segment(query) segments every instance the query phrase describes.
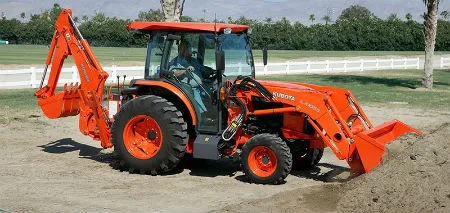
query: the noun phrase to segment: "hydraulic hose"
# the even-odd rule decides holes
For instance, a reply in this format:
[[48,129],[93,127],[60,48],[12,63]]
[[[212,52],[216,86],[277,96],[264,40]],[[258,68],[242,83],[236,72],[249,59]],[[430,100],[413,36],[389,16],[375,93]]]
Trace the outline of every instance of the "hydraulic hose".
[[[237,105],[238,105],[241,111],[239,115],[234,118],[228,127],[224,131],[222,135],[222,140],[228,141],[232,139],[238,130],[243,124],[247,118],[248,110],[245,104],[239,98],[235,97],[237,90],[241,89],[242,90],[248,90],[249,88],[253,88],[259,92],[263,96],[273,101],[273,95],[265,87],[255,80],[249,77],[238,76],[235,81],[233,85],[229,90],[228,97],[231,97],[230,100]],[[243,79],[239,84],[236,84],[236,81]]]

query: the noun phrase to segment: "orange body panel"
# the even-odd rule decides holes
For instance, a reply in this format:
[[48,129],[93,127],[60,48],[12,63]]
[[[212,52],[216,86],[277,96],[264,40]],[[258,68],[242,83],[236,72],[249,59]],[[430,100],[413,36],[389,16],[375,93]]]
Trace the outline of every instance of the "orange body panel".
[[161,81],[138,80],[137,80],[134,85],[158,86],[156,87],[159,87],[164,88],[170,91],[183,101],[183,102],[189,111],[190,114],[192,119],[192,125],[196,125],[197,122],[196,117],[195,111],[191,103],[181,90],[169,83]]

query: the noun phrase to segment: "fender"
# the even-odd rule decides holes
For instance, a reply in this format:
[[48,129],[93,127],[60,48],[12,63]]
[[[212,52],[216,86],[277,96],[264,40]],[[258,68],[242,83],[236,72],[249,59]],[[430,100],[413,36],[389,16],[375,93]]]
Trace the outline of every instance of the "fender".
[[137,80],[136,80],[133,85],[137,85],[154,86],[163,88],[168,90],[177,96],[185,105],[189,111],[190,114],[192,119],[192,125],[196,125],[197,122],[194,108],[192,104],[181,90],[175,86],[167,82],[161,81],[138,80]]

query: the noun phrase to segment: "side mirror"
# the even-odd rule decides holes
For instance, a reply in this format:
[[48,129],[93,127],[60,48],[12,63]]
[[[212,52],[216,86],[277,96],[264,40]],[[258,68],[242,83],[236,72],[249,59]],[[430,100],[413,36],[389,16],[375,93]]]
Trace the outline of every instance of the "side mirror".
[[267,48],[263,48],[262,51],[263,59],[263,63],[265,67],[267,64],[268,56],[268,52]]
[[220,50],[218,50],[215,52],[216,58],[216,70],[221,71],[225,70],[225,55],[224,51]]

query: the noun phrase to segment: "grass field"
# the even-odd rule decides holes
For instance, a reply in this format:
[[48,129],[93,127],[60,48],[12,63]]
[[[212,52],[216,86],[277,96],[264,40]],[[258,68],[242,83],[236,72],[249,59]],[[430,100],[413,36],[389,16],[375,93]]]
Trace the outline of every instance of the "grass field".
[[[298,59],[312,57],[316,58],[321,57],[347,57],[370,56],[388,56],[392,55],[401,56],[419,56],[425,54],[421,51],[339,51],[307,51],[285,50],[269,50],[269,61],[281,61]],[[2,65],[9,65],[16,64],[20,65],[37,64],[44,64],[48,50],[48,47],[43,45],[0,45],[0,70]],[[146,55],[146,48],[127,48],[105,47],[93,47],[94,52],[101,64],[118,64],[143,63]],[[262,61],[262,54],[260,50],[254,50],[254,57],[257,62]],[[449,52],[438,52],[436,54],[446,54]],[[69,64],[72,60],[69,56],[68,60]]]
[[[47,56],[48,48],[47,46],[39,45],[0,45],[0,64],[6,65],[15,64],[23,65],[32,64],[44,64]],[[98,60],[102,63],[108,64],[128,62],[144,62],[146,54],[146,48],[126,48],[104,47],[93,47],[93,50]],[[68,57],[67,62],[72,62],[72,58]]]

